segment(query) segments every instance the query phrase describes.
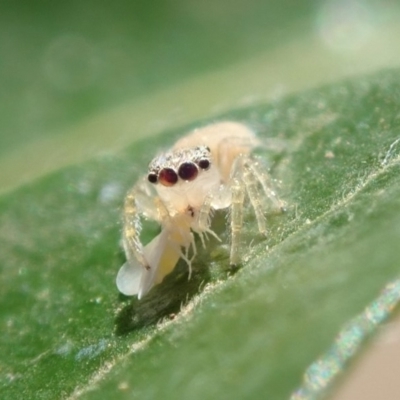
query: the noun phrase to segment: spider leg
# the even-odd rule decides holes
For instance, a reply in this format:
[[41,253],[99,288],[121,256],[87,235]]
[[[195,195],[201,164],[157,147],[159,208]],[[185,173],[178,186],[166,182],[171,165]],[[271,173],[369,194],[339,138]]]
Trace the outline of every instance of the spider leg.
[[136,190],[132,189],[128,193],[125,198],[123,213],[123,223],[122,242],[125,252],[127,260],[122,266],[117,274],[116,283],[120,292],[126,295],[132,295],[140,293],[141,289],[141,283],[143,271],[149,270],[149,266],[145,258],[143,245],[140,240],[141,224],[139,211],[136,203],[135,196]]
[[140,240],[140,236],[142,225],[141,226],[140,214],[135,201],[135,188],[131,189],[125,197],[123,212],[123,233],[122,235],[123,245],[128,262],[135,259],[145,268],[149,267],[145,259],[143,251],[143,246]]
[[242,161],[239,157],[234,164],[231,185],[231,193],[232,197],[231,204],[231,211],[230,220],[231,236],[230,265],[237,265],[240,261],[239,251],[240,235],[243,223],[243,205],[245,194],[245,190],[243,182],[241,178]]
[[261,186],[263,190],[265,195],[272,203],[275,208],[281,211],[285,211],[285,204],[279,197],[275,191],[269,175],[265,168],[261,166],[257,161],[252,158],[248,157],[246,163],[247,168]]
[[145,216],[156,221],[164,221],[168,216],[168,212],[158,196],[152,194],[151,189],[147,183],[142,180],[129,191],[125,198],[123,210],[123,226],[122,239],[123,245],[128,261],[134,260],[146,268],[150,268],[144,255],[143,245],[140,239],[140,234],[142,229],[141,216]]
[[252,160],[248,157],[244,157],[243,162],[243,179],[246,189],[247,194],[254,210],[258,226],[259,232],[265,235],[266,231],[266,219],[263,210],[263,206],[261,200],[261,196],[257,186],[259,182],[256,175],[255,176],[254,171],[251,167]]
[[231,244],[230,263],[234,265],[240,261],[239,252],[240,233],[243,223],[243,204],[245,195],[247,194],[254,211],[260,233],[265,234],[267,230],[266,227],[266,219],[264,213],[264,209],[262,201],[262,194],[260,191],[260,185],[264,193],[275,205],[279,205],[282,209],[282,203],[276,195],[268,181],[268,176],[265,172],[261,171],[257,162],[247,154],[237,156],[237,159],[233,162],[230,187],[232,196],[231,207]]
[[140,239],[140,235],[142,227],[141,218],[143,215],[148,217],[157,221],[162,221],[167,212],[160,199],[156,196],[152,195],[144,183],[140,182],[129,191],[125,198],[123,213],[123,222],[122,243],[126,255],[127,261],[119,270],[116,281],[118,289],[123,293],[127,295],[138,294],[139,298],[149,291],[160,273],[160,260],[165,259],[162,266],[171,264],[176,265],[173,262],[176,256],[169,246],[168,237],[169,231],[164,229],[154,240],[144,247]]

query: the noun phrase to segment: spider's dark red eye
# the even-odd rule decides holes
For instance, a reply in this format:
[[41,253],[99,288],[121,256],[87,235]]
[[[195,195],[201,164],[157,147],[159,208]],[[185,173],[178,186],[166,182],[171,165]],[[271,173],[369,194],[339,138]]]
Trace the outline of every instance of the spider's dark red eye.
[[185,162],[180,165],[178,172],[179,177],[184,180],[186,181],[190,181],[196,178],[198,173],[198,169],[196,165],[193,163],[189,162]]
[[210,167],[210,161],[206,159],[203,159],[199,161],[198,164],[201,169],[206,170]]
[[149,173],[148,176],[148,181],[154,184],[157,183],[158,179],[158,178],[157,174],[153,173]]
[[178,176],[176,172],[173,169],[169,168],[165,168],[161,170],[159,174],[159,178],[158,178],[160,183],[165,186],[173,186],[178,180]]

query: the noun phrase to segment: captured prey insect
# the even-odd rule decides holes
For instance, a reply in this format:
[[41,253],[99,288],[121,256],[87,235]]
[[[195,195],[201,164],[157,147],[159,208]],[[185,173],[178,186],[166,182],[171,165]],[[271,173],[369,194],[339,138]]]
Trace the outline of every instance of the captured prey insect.
[[[127,261],[120,269],[116,281],[119,291],[126,295],[137,295],[139,299],[173,270],[181,257],[188,264],[190,278],[192,270],[191,264],[197,253],[194,232],[200,237],[203,247],[208,234],[218,238],[211,228],[211,221],[214,210],[230,208],[230,231],[231,235],[230,258],[231,266],[240,263],[239,246],[240,233],[243,223],[243,211],[246,194],[254,211],[260,233],[266,233],[266,223],[262,198],[267,197],[277,209],[282,209],[282,203],[272,188],[268,174],[251,154],[252,150],[261,144],[253,131],[241,123],[226,121],[212,124],[195,130],[178,140],[170,150],[155,157],[149,166],[148,174],[138,181],[126,195],[123,213],[123,244]],[[161,232],[145,246],[140,242],[141,218],[154,220],[160,224]]]

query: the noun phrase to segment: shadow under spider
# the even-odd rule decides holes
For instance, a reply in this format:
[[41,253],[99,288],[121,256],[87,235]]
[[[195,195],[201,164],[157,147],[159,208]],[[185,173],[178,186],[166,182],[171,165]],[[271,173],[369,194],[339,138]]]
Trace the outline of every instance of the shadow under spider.
[[[211,280],[209,268],[204,265],[193,263],[192,279],[188,280],[188,268],[185,262],[180,261],[178,265],[172,273],[166,276],[161,284],[155,286],[149,293],[139,300],[136,297],[119,312],[115,321],[116,326],[115,335],[123,335],[140,328],[154,324],[164,317],[170,317],[179,312],[182,306],[200,292],[202,287]],[[120,294],[121,299],[126,297]]]

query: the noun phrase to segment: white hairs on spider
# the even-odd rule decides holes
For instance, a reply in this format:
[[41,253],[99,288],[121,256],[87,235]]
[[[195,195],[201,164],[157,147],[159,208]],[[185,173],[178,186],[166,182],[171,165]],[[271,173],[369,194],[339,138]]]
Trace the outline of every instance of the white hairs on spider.
[[[179,258],[183,258],[189,266],[189,278],[191,273],[191,264],[197,252],[193,233],[198,234],[204,246],[204,236],[210,234],[218,238],[210,227],[213,210],[230,208],[230,226],[231,236],[230,263],[234,265],[240,263],[239,248],[239,237],[243,222],[243,206],[246,194],[255,213],[260,233],[266,233],[266,224],[262,202],[263,196],[271,200],[275,207],[282,208],[282,204],[272,188],[268,174],[251,155],[251,151],[260,144],[252,130],[240,123],[227,121],[216,123],[194,130],[176,142],[172,149],[155,157],[149,166],[148,174],[139,180],[128,193],[125,199],[123,215],[123,245],[126,255],[127,261],[119,270],[116,281],[119,291],[126,295],[136,295],[141,298],[175,268]],[[142,217],[154,220],[160,224],[161,232],[144,247],[140,241],[141,223]]]

